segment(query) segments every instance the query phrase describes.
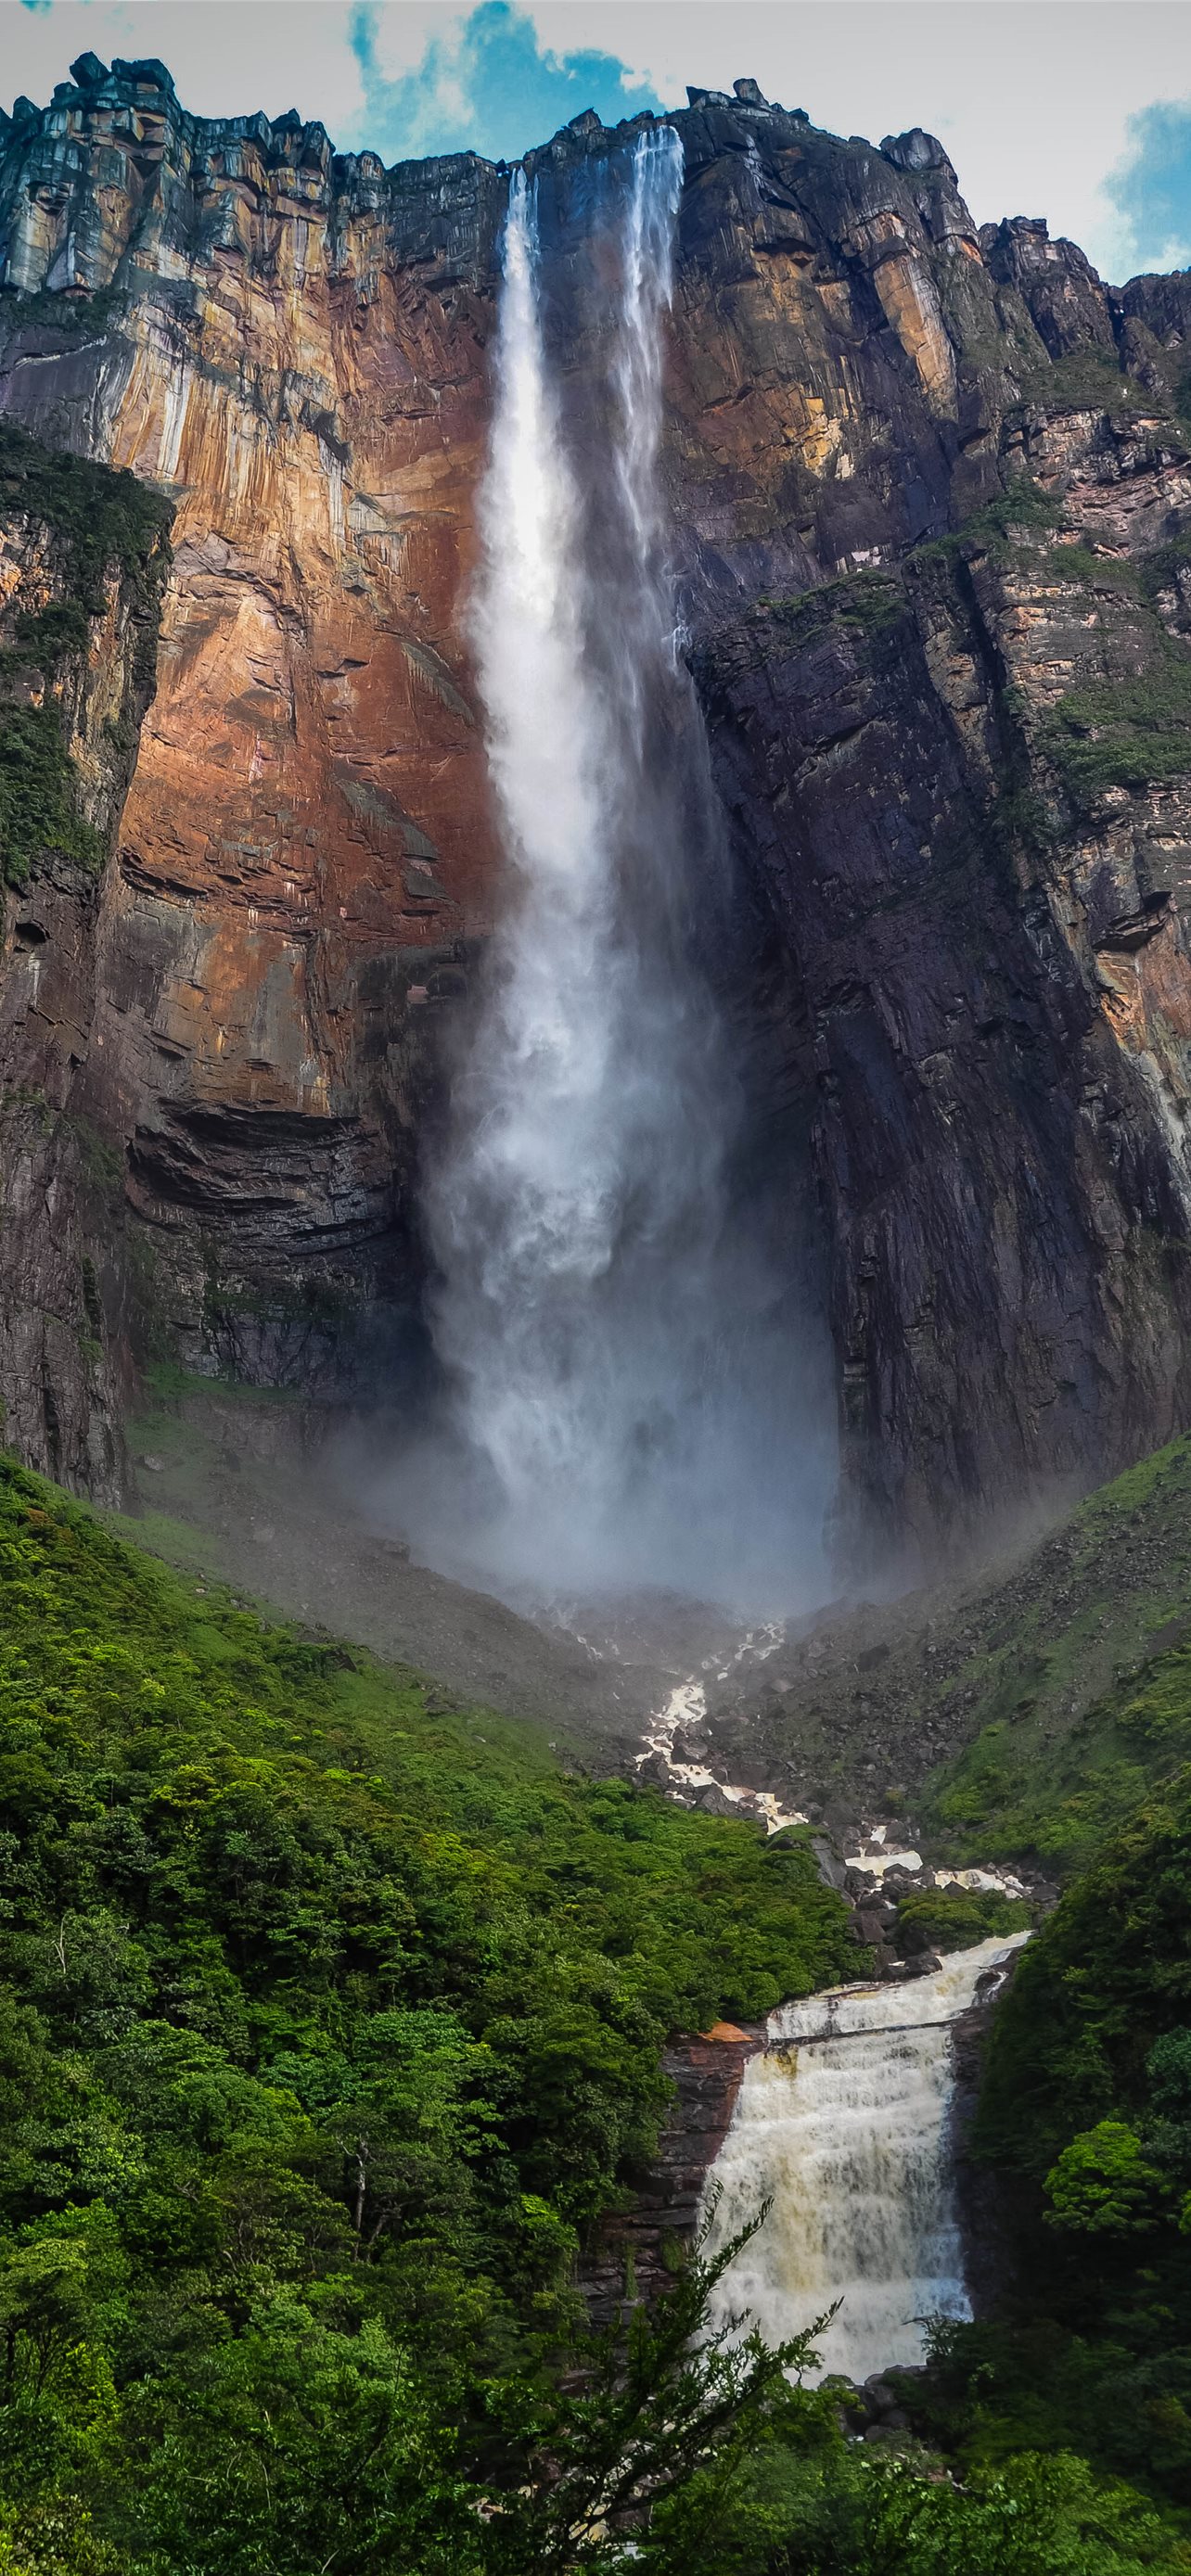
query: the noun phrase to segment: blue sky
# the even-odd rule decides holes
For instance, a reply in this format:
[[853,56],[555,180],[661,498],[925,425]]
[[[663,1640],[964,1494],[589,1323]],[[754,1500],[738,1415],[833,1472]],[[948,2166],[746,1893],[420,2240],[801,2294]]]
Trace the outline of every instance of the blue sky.
[[387,153],[475,148],[492,157],[513,158],[590,105],[607,123],[665,103],[650,84],[597,44],[582,43],[561,53],[542,46],[531,18],[502,0],[485,0],[465,17],[429,33],[423,55],[414,65],[386,75],[386,10],[380,5],[359,5],[350,11],[350,41],[364,81],[370,127]]
[[1009,213],[1046,214],[1053,229],[1079,239],[1106,275],[1119,279],[1145,266],[1191,266],[1191,13],[1184,0],[519,0],[204,0],[0,0],[0,99],[24,91],[43,102],[77,51],[159,55],[172,67],[183,102],[206,114],[297,109],[322,119],[340,148],[373,147],[387,160],[471,146],[494,157],[514,157],[588,105],[610,122],[641,107],[683,104],[686,82],[726,88],[737,74],[752,74],[770,97],[806,108],[818,124],[873,137],[920,122],[943,137],[978,221]]

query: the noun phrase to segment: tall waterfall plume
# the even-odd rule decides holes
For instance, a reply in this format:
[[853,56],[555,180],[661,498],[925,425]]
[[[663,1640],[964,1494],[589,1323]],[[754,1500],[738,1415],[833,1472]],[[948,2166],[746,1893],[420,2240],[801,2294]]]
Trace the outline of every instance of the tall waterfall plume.
[[480,1001],[454,1072],[449,1132],[426,1191],[427,1226],[440,1277],[432,1324],[454,1403],[452,1467],[431,1459],[420,1472],[417,1534],[440,1564],[501,1589],[555,1598],[653,1584],[753,1606],[813,1589],[825,1473],[821,1453],[808,1468],[802,1390],[807,1372],[759,1226],[738,1192],[745,1085],[710,966],[732,943],[732,895],[700,714],[685,666],[659,492],[663,343],[683,161],[678,134],[663,125],[595,167],[582,220],[597,248],[596,345],[606,353],[596,434],[567,417],[564,373],[551,351],[536,184],[514,173],[506,222],[491,455],[480,501],[481,565],[470,618],[506,870]]

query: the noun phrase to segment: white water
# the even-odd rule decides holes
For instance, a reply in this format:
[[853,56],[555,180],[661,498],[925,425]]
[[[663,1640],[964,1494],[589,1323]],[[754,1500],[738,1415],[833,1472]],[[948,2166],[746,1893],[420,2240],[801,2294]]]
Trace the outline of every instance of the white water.
[[556,216],[568,260],[586,278],[585,345],[606,355],[585,419],[570,420],[547,329],[536,185],[514,173],[506,226],[491,455],[479,507],[482,559],[471,625],[506,872],[481,1003],[454,1074],[449,1135],[426,1192],[427,1225],[441,1276],[432,1326],[451,1392],[451,1425],[405,1472],[405,1524],[434,1562],[497,1589],[547,1598],[656,1585],[752,1608],[818,1597],[831,1444],[808,1396],[810,1342],[734,1184],[744,1112],[741,1072],[702,960],[726,946],[733,907],[701,720],[682,655],[659,496],[663,342],[683,160],[678,135],[663,125],[588,174],[580,240],[566,204]]
[[[666,1761],[671,1782],[693,1793],[715,1785],[732,1805],[764,1825],[768,1835],[808,1821],[801,1810],[783,1807],[776,1793],[722,1782],[706,1763],[676,1760],[674,1742],[680,1731],[707,1718],[706,1688],[694,1675],[674,1689],[646,1728],[638,1768],[653,1754],[661,1754]],[[754,1633],[748,1632],[732,1661],[738,1661],[757,1645]],[[785,1633],[779,1628],[771,1632],[775,1640]]]
[[1027,1935],[1021,1933],[950,1956],[938,1972],[898,1985],[848,1986],[784,2007],[769,2020],[769,2046],[747,2065],[729,2133],[708,2178],[707,2194],[720,2193],[709,2244],[719,2247],[772,2198],[770,2216],[718,2285],[713,2326],[746,2309],[771,2346],[804,2331],[838,2299],[841,2310],[816,2343],[822,2374],[841,2373],[858,2382],[884,2367],[921,2361],[927,2318],[969,2315],[947,2135],[954,2090],[950,2025],[974,2001],[980,1978],[1004,1965]]

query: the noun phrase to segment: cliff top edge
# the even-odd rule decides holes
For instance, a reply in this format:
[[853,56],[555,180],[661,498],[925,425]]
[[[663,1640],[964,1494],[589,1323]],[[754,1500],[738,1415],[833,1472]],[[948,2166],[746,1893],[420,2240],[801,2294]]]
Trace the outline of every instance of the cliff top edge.
[[389,164],[368,148],[342,153],[335,148],[321,119],[303,119],[294,107],[272,117],[261,111],[218,117],[200,116],[181,105],[170,69],[158,58],[115,58],[109,67],[93,52],[85,52],[70,65],[71,78],[58,82],[46,107],[21,94],[8,114],[0,107],[0,154],[73,130],[88,132],[123,114],[172,129],[196,151],[237,143],[256,144],[275,163],[321,170],[341,185],[355,175],[398,182],[404,174],[438,169],[449,174],[468,164],[497,174],[579,150],[658,124],[671,124],[685,134],[697,120],[713,119],[717,144],[744,149],[759,123],[812,131],[838,147],[875,154],[915,176],[934,170],[955,184],[955,173],[942,144],[919,126],[876,143],[862,136],[838,137],[815,125],[806,110],[768,101],[753,78],[736,79],[733,94],[688,85],[686,106],[658,112],[641,111],[609,128],[592,108],[584,109],[547,139],[510,160],[493,160],[469,148],[433,155],[412,155]]

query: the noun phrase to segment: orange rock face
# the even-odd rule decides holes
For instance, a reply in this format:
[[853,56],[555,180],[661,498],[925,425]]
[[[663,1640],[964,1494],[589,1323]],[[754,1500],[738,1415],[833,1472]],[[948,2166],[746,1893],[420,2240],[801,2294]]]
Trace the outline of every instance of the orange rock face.
[[[26,159],[6,274],[17,285],[122,290],[96,337],[76,307],[67,334],[16,312],[6,354],[4,401],[34,425],[147,477],[174,501],[174,571],[163,615],[157,689],[102,906],[91,1088],[106,1123],[130,1141],[129,1194],[152,1229],[173,1320],[196,1348],[221,1297],[230,1316],[250,1293],[279,1308],[265,1371],[285,1365],[285,1302],[338,1258],[344,1299],[370,1295],[403,1227],[411,1126],[435,1011],[462,987],[464,925],[484,927],[494,855],[481,746],[470,697],[464,626],[474,490],[484,453],[496,176],[471,163],[450,171],[451,217],[435,219],[444,174],[430,170],[413,194],[420,257],[394,261],[392,190],[367,160],[336,186],[326,137],[249,122],[211,129],[183,116],[153,83],[127,79],[51,113]],[[224,1355],[253,1362],[262,1322],[242,1303]],[[38,177],[38,155],[51,173],[71,162],[71,194]]]

